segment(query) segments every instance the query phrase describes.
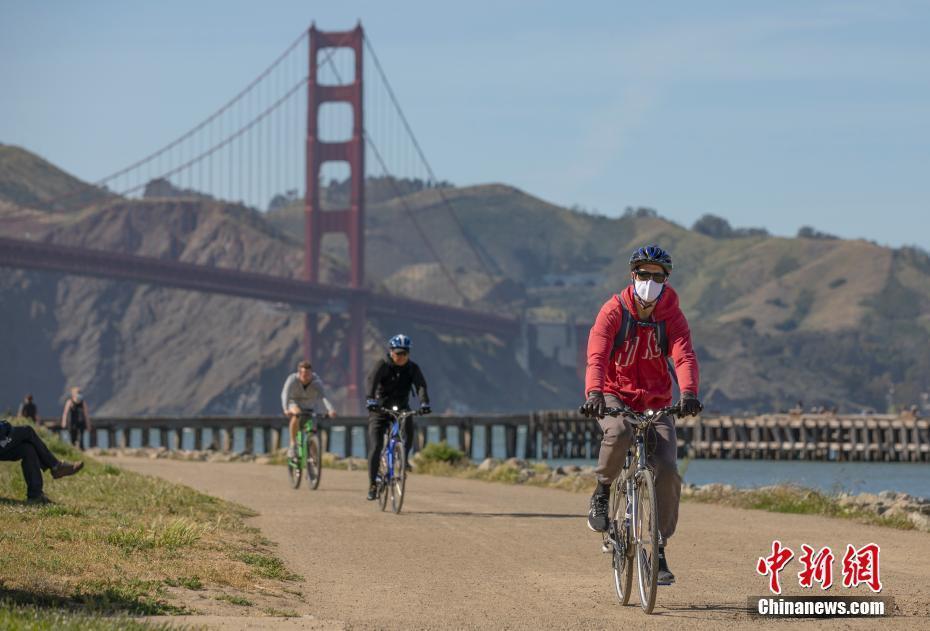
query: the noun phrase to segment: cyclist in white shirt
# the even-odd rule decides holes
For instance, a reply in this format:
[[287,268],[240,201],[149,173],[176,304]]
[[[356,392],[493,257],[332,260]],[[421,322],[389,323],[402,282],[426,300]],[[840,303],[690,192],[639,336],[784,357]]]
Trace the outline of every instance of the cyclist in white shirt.
[[289,426],[290,440],[288,450],[288,458],[295,458],[295,446],[300,414],[305,413],[313,413],[321,402],[325,408],[328,416],[333,419],[336,415],[335,409],[325,395],[325,385],[317,374],[313,372],[311,362],[303,361],[298,364],[298,371],[290,375],[285,382],[281,395],[282,407],[285,415],[289,417]]

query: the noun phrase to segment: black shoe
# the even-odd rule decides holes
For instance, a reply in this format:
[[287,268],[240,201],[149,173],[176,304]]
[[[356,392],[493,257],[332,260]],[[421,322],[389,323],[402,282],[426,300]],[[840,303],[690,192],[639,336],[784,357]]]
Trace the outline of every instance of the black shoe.
[[413,471],[413,466],[408,462],[405,463],[405,471],[408,472],[408,473]]
[[83,468],[84,464],[83,462],[77,462],[73,463],[67,462],[60,462],[58,465],[51,469],[52,475],[54,479],[58,479],[64,477],[72,475],[78,472]]
[[30,505],[45,505],[54,503],[43,493],[38,496],[34,497],[30,497],[26,499],[26,503]]
[[675,577],[668,567],[667,560],[665,554],[664,547],[660,547],[658,560],[659,562],[659,567],[657,581],[658,585],[672,585],[675,581]]
[[608,529],[609,493],[605,494],[597,491],[595,491],[590,500],[590,506],[587,523],[589,528],[593,531],[598,532],[606,532]]
[[368,501],[374,501],[377,497],[377,488],[375,484],[371,484],[368,491],[367,498]]

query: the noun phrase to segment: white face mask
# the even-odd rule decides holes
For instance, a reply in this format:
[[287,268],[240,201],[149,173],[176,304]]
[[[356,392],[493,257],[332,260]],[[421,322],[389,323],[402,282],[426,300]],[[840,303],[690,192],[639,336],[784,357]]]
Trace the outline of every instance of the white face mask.
[[644,281],[638,280],[634,280],[635,291],[641,300],[648,303],[656,300],[660,295],[664,287],[664,285],[651,280]]

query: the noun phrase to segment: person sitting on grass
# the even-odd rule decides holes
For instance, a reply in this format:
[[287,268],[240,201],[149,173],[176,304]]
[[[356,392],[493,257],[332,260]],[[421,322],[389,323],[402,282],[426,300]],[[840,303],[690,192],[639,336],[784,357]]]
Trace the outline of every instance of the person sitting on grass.
[[22,472],[27,486],[27,504],[46,504],[51,502],[43,491],[43,482],[42,469],[49,469],[55,479],[75,474],[83,468],[83,461],[75,463],[60,461],[53,455],[32,426],[14,426],[5,420],[0,420],[0,461],[21,461]]

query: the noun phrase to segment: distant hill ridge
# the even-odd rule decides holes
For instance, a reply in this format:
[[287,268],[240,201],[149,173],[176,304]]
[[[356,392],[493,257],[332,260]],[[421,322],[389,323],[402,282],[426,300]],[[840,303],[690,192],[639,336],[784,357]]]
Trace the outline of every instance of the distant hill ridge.
[[[367,278],[374,288],[434,301],[528,315],[535,320],[590,322],[605,299],[628,283],[628,254],[637,246],[656,241],[671,252],[676,263],[672,279],[691,324],[702,367],[704,396],[712,410],[785,409],[800,399],[853,410],[915,404],[930,387],[930,256],[916,248],[889,249],[863,240],[841,240],[810,229],[800,238],[773,237],[760,229],[734,229],[721,218],[704,218],[690,230],[647,210],[632,210],[615,219],[560,207],[503,184],[433,189],[409,180],[400,187],[383,179],[371,182],[366,225]],[[0,299],[34,306],[5,316],[42,342],[62,381],[78,380],[83,366],[94,366],[91,381],[106,409],[123,413],[182,411],[258,410],[275,404],[267,391],[297,352],[299,317],[245,301],[101,281],[18,272],[0,282]],[[262,213],[220,201],[173,196],[136,201],[98,196],[96,204],[79,212],[51,213],[44,205],[64,191],[96,191],[22,149],[0,145],[0,233],[286,275],[300,270],[303,205],[283,193],[274,211]],[[498,411],[520,407],[568,407],[576,404],[580,387],[572,370],[535,361],[539,374],[523,375],[507,350],[479,337],[425,329],[418,331],[455,408]],[[141,352],[155,373],[170,365],[179,380],[175,391],[165,387],[140,403],[145,380],[132,360]],[[411,225],[410,212],[427,233],[465,296],[452,288]],[[327,279],[344,280],[344,243],[326,240]],[[368,357],[380,354],[381,337],[405,323],[371,322]],[[0,340],[13,356],[29,356],[23,338],[0,332]],[[495,273],[490,279],[459,230],[459,222]],[[8,398],[28,386],[21,379],[1,392]],[[340,183],[331,184],[329,203],[339,204]],[[223,325],[214,309],[237,315]],[[154,327],[147,351],[140,348],[148,328]],[[223,335],[207,333],[222,324]],[[177,348],[159,341],[177,339]]]

